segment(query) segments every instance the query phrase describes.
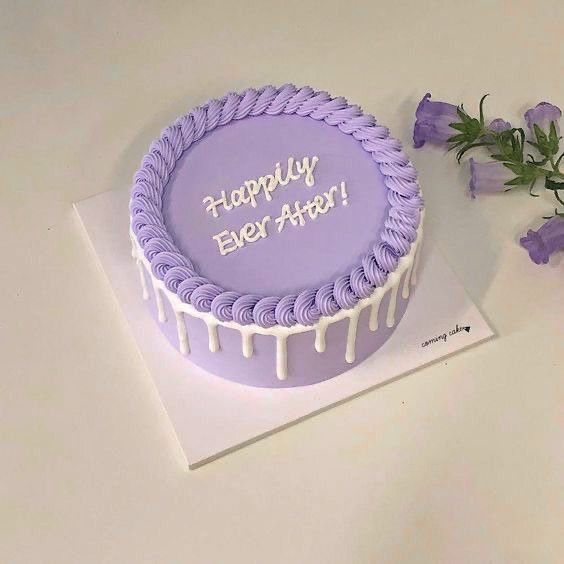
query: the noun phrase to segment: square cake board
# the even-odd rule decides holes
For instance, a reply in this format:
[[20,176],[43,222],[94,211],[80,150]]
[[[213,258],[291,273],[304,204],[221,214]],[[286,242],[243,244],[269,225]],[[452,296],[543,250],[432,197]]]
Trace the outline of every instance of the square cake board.
[[373,355],[359,365],[339,376],[311,386],[278,389],[254,388],[231,382],[212,375],[191,363],[170,345],[151,316],[143,300],[135,261],[131,257],[128,224],[129,189],[106,192],[79,202],[74,205],[94,251],[126,318],[186,457],[189,469],[195,468],[297,422],[447,356],[492,337],[492,331],[434,245],[425,240],[423,255],[419,263],[418,281],[403,319],[388,341]]

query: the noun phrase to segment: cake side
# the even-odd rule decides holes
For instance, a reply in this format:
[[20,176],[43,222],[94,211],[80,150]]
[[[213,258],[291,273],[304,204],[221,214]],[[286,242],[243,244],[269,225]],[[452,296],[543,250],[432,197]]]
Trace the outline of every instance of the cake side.
[[[222,349],[218,328],[223,327],[240,333],[240,354],[248,360],[254,356],[254,341],[257,335],[270,336],[275,339],[275,367],[276,377],[280,380],[285,380],[288,376],[288,341],[290,337],[304,333],[313,332],[311,347],[317,353],[324,353],[327,347],[326,333],[332,325],[346,320],[347,328],[342,355],[348,366],[357,362],[356,351],[359,320],[365,309],[369,312],[367,327],[370,332],[382,331],[382,327],[390,329],[395,328],[404,312],[405,307],[398,316],[398,300],[407,302],[416,283],[418,262],[423,234],[422,220],[417,231],[417,235],[409,254],[401,258],[396,269],[387,279],[384,285],[375,289],[371,295],[358,301],[354,307],[340,310],[332,316],[322,316],[315,323],[308,325],[295,324],[289,327],[278,325],[265,327],[255,324],[241,324],[235,321],[221,321],[210,312],[199,311],[190,304],[183,301],[166,287],[165,283],[150,274],[150,263],[144,255],[132,231],[130,232],[132,255],[136,260],[144,299],[150,299],[149,286],[152,290],[157,318],[161,324],[170,321],[166,309],[170,310],[176,325],[177,345],[180,352],[185,356],[191,353],[190,337],[186,325],[185,315],[202,320],[205,325],[207,333],[207,347],[211,353],[216,353]],[[383,314],[384,318],[383,324],[379,319]],[[382,306],[387,295],[387,302]]]

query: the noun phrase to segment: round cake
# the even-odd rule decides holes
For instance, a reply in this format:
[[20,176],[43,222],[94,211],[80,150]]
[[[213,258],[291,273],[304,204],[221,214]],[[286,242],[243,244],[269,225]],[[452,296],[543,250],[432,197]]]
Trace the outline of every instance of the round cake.
[[415,277],[415,264],[421,242],[423,205],[415,171],[397,140],[389,136],[388,129],[345,99],[307,87],[283,86],[244,90],[198,106],[164,130],[150,148],[134,178],[130,207],[130,234],[145,298],[168,340],[191,361],[215,375],[244,384],[263,387],[291,387],[317,383],[344,372],[373,354],[390,337],[406,310]]

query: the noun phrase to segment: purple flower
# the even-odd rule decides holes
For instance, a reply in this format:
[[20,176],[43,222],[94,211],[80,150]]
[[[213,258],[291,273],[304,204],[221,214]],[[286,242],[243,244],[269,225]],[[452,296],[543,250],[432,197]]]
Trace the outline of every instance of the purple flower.
[[499,161],[494,161],[482,163],[476,162],[474,159],[470,158],[471,179],[469,185],[471,195],[474,199],[476,193],[488,193],[503,192],[509,188],[504,183],[512,179],[515,175]]
[[504,131],[511,129],[511,124],[501,118],[496,118],[489,123],[488,129],[493,131],[497,133],[501,133]]
[[520,239],[520,245],[527,250],[532,261],[537,264],[546,264],[551,254],[559,250],[564,250],[564,217],[556,215],[550,219],[536,231],[530,229],[526,235]]
[[430,102],[431,94],[427,93],[420,102],[416,111],[416,120],[413,133],[414,148],[421,148],[427,141],[446,146],[447,139],[458,132],[448,124],[460,121],[456,106],[445,102]]
[[528,127],[533,133],[534,129],[532,125],[536,124],[545,132],[549,131],[551,121],[556,122],[557,133],[559,133],[559,127],[558,122],[562,116],[562,112],[558,107],[546,102],[540,102],[540,103],[526,111],[524,115]]
[[[501,133],[504,131],[510,130],[512,127],[510,123],[506,121],[501,118],[497,118],[492,120],[488,126],[488,129],[497,133]],[[495,143],[492,135],[487,135],[485,139],[493,144],[488,146],[488,149],[494,154],[499,152],[499,149]]]

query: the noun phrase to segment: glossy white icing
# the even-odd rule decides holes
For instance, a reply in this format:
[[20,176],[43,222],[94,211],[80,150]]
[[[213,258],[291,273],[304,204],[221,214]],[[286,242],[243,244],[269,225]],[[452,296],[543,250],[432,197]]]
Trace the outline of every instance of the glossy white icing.
[[401,276],[398,276],[398,272],[395,272],[389,276],[394,276],[395,280],[391,288],[390,301],[389,299],[388,308],[386,322],[387,327],[390,328],[395,325],[395,314],[397,302],[397,297],[399,284]]
[[161,292],[158,286],[155,284],[156,280],[154,277],[152,280],[155,299],[157,309],[158,317],[158,321],[162,323],[166,322],[167,320],[164,308],[164,304]]
[[251,358],[253,354],[254,350],[253,337],[253,333],[249,331],[241,331],[242,341],[242,350],[244,358]]
[[149,299],[149,295],[145,275],[145,270],[141,260],[137,259],[137,265],[141,284],[142,290],[143,299],[147,300]]
[[346,184],[343,180],[340,184],[342,203],[343,207],[348,205],[348,194],[346,188]]
[[350,316],[348,329],[347,336],[345,359],[348,364],[355,362],[356,352],[356,337],[357,333],[358,321],[360,314],[360,310],[354,309]]
[[325,321],[320,321],[317,325],[315,332],[315,350],[320,353],[324,352],[326,348],[325,336],[328,325]]
[[279,162],[275,164],[274,174],[268,174],[255,179],[245,180],[241,186],[229,192],[222,190],[219,197],[208,195],[203,200],[206,212],[211,213],[214,218],[219,217],[219,208],[228,211],[239,206],[249,204],[253,207],[257,207],[257,198],[262,192],[267,202],[272,200],[272,194],[278,186],[283,186],[304,176],[304,181],[307,187],[315,185],[314,170],[316,165],[319,160],[317,156],[311,157],[307,156],[297,161],[292,157],[287,158],[287,166],[285,176]]
[[218,333],[218,324],[216,321],[212,321],[208,319],[205,320],[207,327],[208,332],[209,348],[210,352],[216,352],[220,350],[220,345]]
[[373,295],[374,299],[371,305],[370,313],[369,318],[369,329],[374,332],[378,329],[378,316],[379,312],[380,304],[384,295],[384,292],[382,288],[378,288]]
[[179,343],[179,349],[182,354],[185,355],[189,354],[190,350],[189,341],[183,311],[175,311],[175,315],[177,326],[178,337]]
[[285,380],[287,377],[287,334],[283,334],[276,337],[276,359],[277,377],[281,380]]
[[415,251],[414,263],[413,264],[411,276],[411,286],[415,286],[417,282],[418,268],[420,256],[420,250],[418,246]]
[[226,255],[243,247],[247,244],[268,236],[266,225],[271,218],[268,214],[259,221],[251,222],[245,224],[240,228],[238,233],[232,230],[231,231],[225,230],[217,234],[212,237],[218,244],[219,251],[222,256]]

